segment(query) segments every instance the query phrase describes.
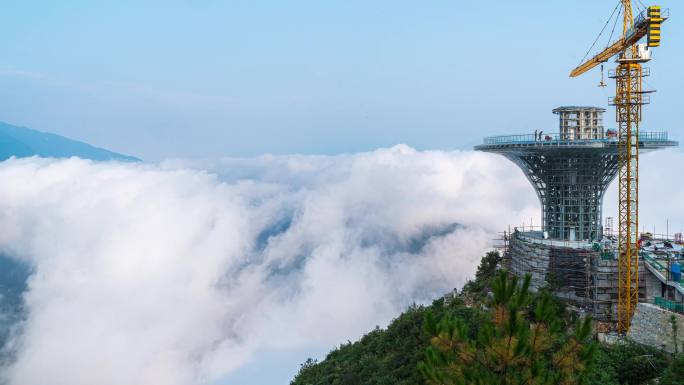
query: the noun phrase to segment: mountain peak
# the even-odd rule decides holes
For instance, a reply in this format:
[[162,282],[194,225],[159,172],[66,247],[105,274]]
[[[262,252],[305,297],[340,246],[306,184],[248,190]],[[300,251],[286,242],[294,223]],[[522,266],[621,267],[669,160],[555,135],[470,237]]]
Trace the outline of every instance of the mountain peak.
[[70,139],[54,134],[39,131],[24,127],[17,126],[2,122],[0,122],[0,161],[5,160],[13,156],[21,158],[33,156],[62,158],[75,156],[81,158],[99,161],[119,160],[120,161],[140,161],[140,159],[130,156],[117,153],[104,149],[92,146],[86,143]]

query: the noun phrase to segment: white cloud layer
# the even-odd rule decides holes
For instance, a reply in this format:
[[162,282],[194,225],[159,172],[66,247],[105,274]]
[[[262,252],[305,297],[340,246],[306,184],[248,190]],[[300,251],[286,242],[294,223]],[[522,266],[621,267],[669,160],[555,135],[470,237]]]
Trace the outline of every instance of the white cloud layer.
[[314,345],[327,348],[360,335],[376,325],[384,325],[410,303],[427,301],[465,283],[496,234],[509,224],[540,217],[535,194],[519,170],[502,157],[474,152],[417,152],[403,145],[367,153],[337,156],[293,156],[228,159],[212,162],[172,160],[157,165],[141,164],[97,163],[83,160],[15,159],[0,163],[0,252],[30,264],[34,270],[24,296],[28,316],[9,346],[14,352],[14,361],[0,370],[10,385],[179,385],[209,383],[248,363],[262,349],[292,349]]

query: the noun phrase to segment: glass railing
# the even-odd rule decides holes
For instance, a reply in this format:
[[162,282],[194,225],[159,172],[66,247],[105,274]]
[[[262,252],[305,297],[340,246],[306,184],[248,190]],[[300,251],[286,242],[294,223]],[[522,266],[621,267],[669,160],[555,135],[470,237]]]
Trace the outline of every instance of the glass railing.
[[586,240],[571,240],[559,239],[545,238],[543,228],[539,226],[530,227],[526,226],[524,227],[514,227],[514,235],[519,239],[527,243],[542,244],[549,246],[553,246],[569,248],[584,249],[592,249],[595,242]]
[[[555,144],[561,143],[568,144],[575,143],[598,142],[617,141],[617,135],[606,135],[601,138],[574,138],[568,135],[557,133],[542,133],[541,139],[533,134],[507,135],[486,137],[484,140],[485,145],[520,144],[550,143]],[[668,134],[664,131],[643,131],[639,133],[639,142],[656,142],[668,140]]]

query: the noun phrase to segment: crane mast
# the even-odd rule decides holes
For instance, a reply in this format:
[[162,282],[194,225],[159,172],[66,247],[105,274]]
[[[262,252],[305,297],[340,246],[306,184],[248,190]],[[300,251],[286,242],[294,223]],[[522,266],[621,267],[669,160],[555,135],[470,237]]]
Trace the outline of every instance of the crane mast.
[[[616,120],[618,127],[618,200],[619,204],[618,213],[618,308],[617,327],[619,332],[626,333],[629,329],[634,308],[638,302],[638,272],[639,262],[637,238],[638,226],[638,135],[641,118],[642,95],[642,67],[637,57],[636,45],[632,45],[620,54],[614,76],[616,83],[616,95],[613,102],[616,108]],[[623,0],[623,37],[633,25],[631,0]]]
[[[617,69],[608,73],[616,82],[616,94],[608,102],[616,107],[616,120],[618,131],[618,208],[618,285],[617,328],[619,333],[626,333],[630,328],[631,319],[638,300],[639,292],[639,275],[638,224],[639,124],[641,120],[642,106],[650,102],[642,87],[643,77],[648,75],[649,71],[642,68],[642,63],[650,60],[650,47],[660,46],[660,26],[664,19],[659,6],[652,6],[635,21],[633,13],[631,0],[621,0],[623,20],[623,33],[621,38],[571,72],[571,77],[578,76],[617,55]],[[648,36],[648,44],[638,44],[639,39]]]

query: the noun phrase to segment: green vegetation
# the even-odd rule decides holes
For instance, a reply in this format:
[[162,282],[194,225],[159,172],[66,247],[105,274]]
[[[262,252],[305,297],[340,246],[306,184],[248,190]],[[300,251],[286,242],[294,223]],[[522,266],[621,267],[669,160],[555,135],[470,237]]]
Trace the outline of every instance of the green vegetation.
[[670,324],[671,324],[673,343],[675,356],[679,353],[678,346],[679,348],[678,337],[678,326],[676,318],[674,314],[671,314],[670,319]]
[[659,350],[630,342],[626,342],[614,345],[602,346],[596,353],[595,359],[586,376],[586,385],[629,385],[648,384],[653,380],[661,376],[668,365],[669,355]]
[[[529,294],[525,282],[520,285],[502,276],[498,268],[502,258],[495,252],[484,255],[473,281],[468,282],[459,294],[441,298],[426,306],[412,306],[385,329],[376,328],[358,341],[344,344],[333,350],[320,362],[308,359],[290,385],[329,385],[462,384],[535,384],[558,383],[593,385],[684,385],[684,355],[672,356],[662,351],[627,342],[615,345],[599,345],[589,341],[589,321],[576,320],[561,304],[546,293]],[[496,348],[506,356],[506,382],[497,376],[504,362],[490,352]],[[508,346],[508,336],[513,342]],[[480,355],[474,360],[475,352]]]
[[482,301],[487,293],[488,288],[491,287],[492,282],[497,275],[497,270],[499,265],[502,261],[500,254],[494,251],[492,252],[488,252],[481,260],[476,272],[475,280],[468,281],[464,286],[462,293],[471,297],[475,297],[480,301]]
[[591,340],[591,318],[586,318],[573,329],[560,316],[547,293],[537,296],[529,293],[530,275],[526,276],[523,284],[518,284],[518,279],[502,271],[492,285],[493,299],[486,304],[490,310],[486,312],[474,338],[462,320],[447,315],[437,322],[431,313],[426,313],[425,330],[430,335],[432,344],[427,351],[427,359],[417,366],[431,385],[457,385],[476,384],[509,385],[537,384],[541,385],[564,384],[579,384],[587,366],[593,358],[596,346]]
[[423,320],[427,311],[433,312],[438,317],[449,314],[468,323],[468,327],[474,331],[477,325],[478,312],[465,306],[461,299],[457,298],[447,303],[442,299],[434,301],[430,307],[413,306],[396,319],[384,330],[377,328],[364,336],[358,342],[345,344],[329,353],[325,360],[319,363],[309,360],[303,364],[292,385],[346,385],[363,384],[392,385],[399,384],[410,385],[423,383],[423,378],[417,367],[417,363],[425,358],[425,352],[430,343],[428,336],[423,333]]
[[674,358],[669,366],[665,371],[658,385],[684,385],[684,355],[678,354]]

